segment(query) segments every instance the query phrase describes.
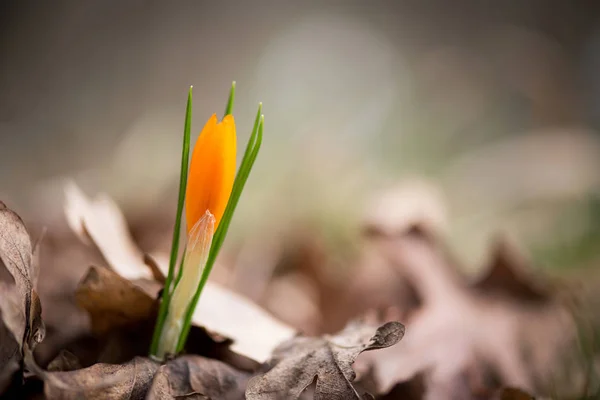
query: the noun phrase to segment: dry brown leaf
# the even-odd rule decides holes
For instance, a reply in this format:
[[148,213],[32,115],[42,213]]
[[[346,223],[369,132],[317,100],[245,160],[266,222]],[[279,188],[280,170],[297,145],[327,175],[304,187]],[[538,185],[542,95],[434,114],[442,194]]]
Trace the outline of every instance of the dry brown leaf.
[[98,267],[91,267],[77,288],[75,297],[78,305],[87,311],[90,317],[92,332],[99,343],[101,351],[95,359],[100,362],[117,363],[127,361],[133,357],[146,354],[149,347],[153,328],[158,308],[158,304],[151,294],[156,286],[156,282],[147,282],[150,287],[146,290],[124,278],[108,268]]
[[[34,284],[37,279],[37,268],[32,264],[33,254],[31,240],[23,222],[19,216],[0,202],[0,259],[14,280],[14,284],[0,283],[0,309],[3,325],[0,346],[0,353],[3,369],[0,373],[0,389],[4,389],[5,385],[16,370],[22,357],[24,344],[34,349],[36,344],[42,341],[45,334],[45,328],[41,318],[41,304],[38,296],[34,288]],[[14,340],[9,337],[13,336]]]
[[21,218],[14,212],[6,207],[4,203],[0,202],[0,258],[15,280],[15,284],[20,293],[28,295],[32,288],[32,247],[29,235]]
[[165,365],[161,366],[155,376],[150,390],[146,399],[153,400],[188,398],[198,398],[226,400],[243,399],[245,387],[250,375],[244,372],[239,371],[222,362],[215,360],[198,356],[183,356],[169,362]]
[[72,371],[56,372],[44,371],[36,364],[30,351],[26,349],[25,362],[29,369],[44,381],[44,393],[47,400],[74,400],[85,399],[108,400],[140,400],[144,399],[152,381],[154,375],[159,368],[158,364],[146,358],[137,357],[124,364],[96,364],[87,368]]
[[269,363],[273,368],[265,374],[251,379],[246,390],[246,398],[250,400],[297,399],[306,388],[316,379],[315,399],[364,399],[363,395],[359,394],[352,384],[356,375],[352,367],[357,356],[364,351],[389,347],[397,343],[404,336],[404,326],[397,322],[390,322],[377,328],[363,323],[354,322],[349,324],[345,329],[336,335],[313,338],[300,336],[283,343],[275,350]]
[[89,313],[93,332],[100,335],[115,329],[145,321],[156,312],[156,303],[152,297],[136,285],[107,268],[92,266],[88,271],[77,288],[75,295],[77,303]]

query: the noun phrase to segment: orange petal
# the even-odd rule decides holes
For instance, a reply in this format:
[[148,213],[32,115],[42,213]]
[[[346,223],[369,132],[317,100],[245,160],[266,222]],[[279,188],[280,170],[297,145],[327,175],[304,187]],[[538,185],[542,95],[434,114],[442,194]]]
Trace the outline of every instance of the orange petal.
[[221,122],[217,123],[217,117],[213,114],[204,127],[195,145],[191,159],[186,194],[186,216],[188,233],[200,218],[208,211],[215,216],[215,231],[220,222],[230,196],[235,176],[236,166],[236,130],[233,115],[226,115]]

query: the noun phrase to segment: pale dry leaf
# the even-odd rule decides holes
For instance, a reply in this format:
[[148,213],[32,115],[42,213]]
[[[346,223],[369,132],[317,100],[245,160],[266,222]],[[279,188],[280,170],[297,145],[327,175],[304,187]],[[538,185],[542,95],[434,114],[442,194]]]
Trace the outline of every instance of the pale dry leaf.
[[134,242],[128,229],[126,220],[118,206],[109,196],[102,194],[92,200],[87,197],[76,184],[71,182],[65,186],[65,204],[64,209],[67,220],[72,230],[82,238],[88,235],[110,266],[122,276],[130,280],[139,279],[152,279],[152,273],[144,263],[143,255]]
[[296,330],[273,317],[267,312],[249,300],[217,284],[209,282],[205,287],[192,319],[194,325],[205,327],[206,329],[217,333],[233,340],[231,350],[261,363],[265,362],[279,344],[295,336]]
[[250,375],[245,372],[239,371],[220,361],[198,356],[184,356],[175,359],[160,367],[155,376],[147,400],[173,400],[195,395],[199,398],[226,400],[244,399],[244,391]]
[[353,322],[337,335],[312,338],[299,336],[281,344],[274,352],[269,363],[273,368],[265,374],[251,379],[246,390],[246,399],[253,400],[297,399],[306,388],[316,379],[315,399],[361,399],[366,398],[356,390],[352,384],[356,375],[351,366],[359,354],[365,351],[389,347],[397,343],[404,336],[404,326],[397,322],[389,322],[378,328],[361,322]]

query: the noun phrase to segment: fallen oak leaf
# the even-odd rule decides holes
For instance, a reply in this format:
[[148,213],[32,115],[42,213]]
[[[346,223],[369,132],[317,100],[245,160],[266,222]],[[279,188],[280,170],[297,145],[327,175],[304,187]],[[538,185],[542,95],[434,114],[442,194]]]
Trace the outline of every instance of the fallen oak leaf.
[[147,396],[147,400],[170,400],[195,395],[201,398],[225,400],[243,399],[245,387],[250,375],[245,372],[239,371],[220,361],[198,356],[181,356],[160,367],[155,376]]
[[15,284],[19,291],[28,294],[32,288],[32,256],[33,252],[30,237],[21,218],[13,211],[7,208],[5,204],[0,201],[0,258],[15,280]]
[[245,394],[248,400],[297,399],[308,386],[316,379],[315,399],[363,399],[364,397],[358,393],[352,384],[356,375],[351,366],[359,354],[365,351],[384,348],[395,344],[404,336],[404,326],[398,322],[389,322],[381,326],[373,333],[375,327],[362,323],[354,322],[347,325],[345,329],[336,335],[313,338],[299,336],[281,344],[274,352],[269,363],[273,368],[265,374],[251,379]]
[[28,368],[44,381],[44,395],[47,400],[78,400],[84,398],[92,398],[98,400],[140,400],[144,399],[154,376],[160,365],[147,358],[137,357],[124,364],[109,364],[99,363],[87,368],[70,371],[63,371],[57,372],[45,371],[37,365],[30,350],[25,346],[25,362]]
[[38,296],[34,289],[34,283],[37,279],[37,270],[33,264],[33,252],[30,237],[21,218],[13,211],[7,208],[5,204],[0,201],[0,258],[13,277],[18,294],[22,299],[18,309],[19,313],[13,312],[7,312],[15,319],[19,314],[25,319],[24,324],[13,320],[9,325],[18,342],[22,346],[24,340],[40,342],[44,335],[44,328],[41,319],[41,307]]
[[[5,328],[2,329],[2,342],[0,342],[0,352],[3,369],[0,373],[0,390],[4,389],[8,381],[14,372],[18,371],[23,354],[24,345],[34,348],[36,344],[42,341],[45,334],[45,329],[41,316],[41,304],[38,296],[34,288],[37,277],[37,269],[33,262],[33,252],[30,237],[21,218],[0,201],[0,259],[14,280],[14,285],[3,282],[0,288],[0,310]],[[10,338],[11,334],[14,340]]]

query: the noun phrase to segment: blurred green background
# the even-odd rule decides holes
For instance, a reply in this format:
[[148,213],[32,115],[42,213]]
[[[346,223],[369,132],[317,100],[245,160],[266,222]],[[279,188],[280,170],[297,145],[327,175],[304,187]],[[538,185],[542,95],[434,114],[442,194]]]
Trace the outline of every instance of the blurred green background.
[[198,133],[211,113],[222,113],[231,80],[237,80],[236,117],[240,147],[246,144],[257,102],[262,101],[266,118],[265,141],[230,231],[229,247],[251,236],[266,241],[302,228],[316,233],[332,247],[352,244],[379,194],[408,180],[430,188],[441,229],[464,267],[473,270],[486,259],[490,239],[499,232],[509,236],[532,256],[538,265],[556,269],[592,267],[600,260],[600,73],[600,3],[593,1],[356,1],[309,1],[165,2],[139,1],[68,2],[3,1],[0,6],[0,197],[23,215],[50,226],[62,219],[62,182],[71,177],[91,195],[101,190],[112,195],[131,217],[173,216],[187,86],[194,85],[194,131]]

